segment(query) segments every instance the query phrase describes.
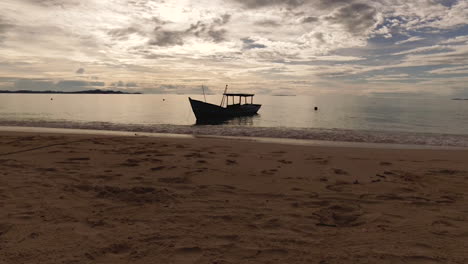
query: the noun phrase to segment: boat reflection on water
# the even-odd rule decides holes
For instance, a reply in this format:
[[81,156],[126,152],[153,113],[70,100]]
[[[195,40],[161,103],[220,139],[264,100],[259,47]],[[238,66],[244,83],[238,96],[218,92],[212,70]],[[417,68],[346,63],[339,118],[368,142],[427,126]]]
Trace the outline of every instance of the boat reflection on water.
[[247,116],[234,117],[226,118],[220,118],[206,119],[198,120],[197,118],[195,125],[228,125],[249,126],[253,126],[254,122],[254,120],[259,118],[261,116],[258,114],[253,114],[255,115]]

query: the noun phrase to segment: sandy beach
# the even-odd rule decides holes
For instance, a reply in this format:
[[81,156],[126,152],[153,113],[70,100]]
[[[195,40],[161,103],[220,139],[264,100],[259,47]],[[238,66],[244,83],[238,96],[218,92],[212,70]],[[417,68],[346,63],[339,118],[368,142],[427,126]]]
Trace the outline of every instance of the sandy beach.
[[263,143],[245,140],[206,138],[164,138],[137,136],[56,134],[13,132],[0,132],[0,263],[306,263],[468,263],[468,202],[464,196],[468,186],[468,150],[434,150],[309,146]]

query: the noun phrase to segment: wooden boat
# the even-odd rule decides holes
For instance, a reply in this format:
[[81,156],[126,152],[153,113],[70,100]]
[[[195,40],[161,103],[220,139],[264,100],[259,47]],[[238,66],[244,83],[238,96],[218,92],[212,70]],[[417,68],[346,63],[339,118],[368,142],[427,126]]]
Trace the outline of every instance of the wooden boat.
[[253,104],[253,100],[254,94],[234,93],[226,93],[227,85],[220,105],[212,104],[193,99],[189,97],[189,100],[193,111],[197,119],[198,120],[202,120],[219,119],[243,116],[249,116],[257,114],[257,113],[261,106],[260,104]]

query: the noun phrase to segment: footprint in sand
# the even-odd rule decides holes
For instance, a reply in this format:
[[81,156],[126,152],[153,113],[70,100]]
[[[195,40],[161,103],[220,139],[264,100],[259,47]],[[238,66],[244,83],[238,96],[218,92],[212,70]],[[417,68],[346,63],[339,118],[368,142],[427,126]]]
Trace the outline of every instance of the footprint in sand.
[[434,174],[435,174],[452,175],[461,173],[465,173],[465,171],[462,171],[450,169],[440,169],[438,170],[430,170],[429,173]]
[[325,165],[329,163],[329,160],[325,159],[320,159],[322,160],[317,160],[316,163],[321,165]]
[[389,162],[388,162],[380,162],[379,164],[382,166],[389,166],[393,164]]
[[203,252],[203,250],[199,247],[195,246],[193,247],[181,247],[176,249],[176,256],[175,254],[176,263],[184,262],[190,263],[194,263],[196,259],[200,258],[202,256]]
[[280,219],[276,218],[271,218],[273,219],[269,219],[261,224],[260,225],[261,228],[268,229],[277,229],[283,227],[283,224]]
[[226,165],[233,165],[238,164],[236,160],[232,160],[228,159],[226,161]]
[[124,163],[120,164],[121,166],[130,167],[134,167],[139,166],[139,160],[131,159],[127,159]]
[[333,171],[335,174],[342,175],[348,175],[348,172],[345,171],[341,169],[334,168]]
[[164,178],[159,178],[158,181],[161,182],[165,183],[182,184],[188,183],[191,181],[188,178],[184,177],[162,177]]
[[321,209],[313,214],[318,217],[319,223],[318,221],[317,226],[343,227],[347,227],[361,225],[365,223],[359,219],[364,213],[363,212],[358,204],[336,204],[325,208]]
[[[268,170],[262,170],[261,173],[263,174],[270,175],[274,175],[277,171],[277,169],[272,169]],[[291,176],[290,178],[292,178]]]
[[112,253],[113,254],[123,254],[128,253],[131,249],[131,247],[126,243],[120,243],[118,244],[113,244],[105,248],[101,249],[101,252],[104,254]]
[[277,154],[284,154],[287,152],[283,151],[274,151],[270,153]]
[[184,155],[184,157],[189,158],[203,158],[203,157],[200,153],[196,152],[192,153],[191,153]]
[[345,186],[350,184],[349,182],[337,180],[334,185],[327,185],[325,188],[332,191],[341,192],[343,191]]
[[0,237],[9,232],[9,231],[13,226],[13,225],[5,223],[0,223]]
[[158,171],[163,169],[167,167],[164,166],[157,166],[159,167],[154,167],[150,169],[153,171]]

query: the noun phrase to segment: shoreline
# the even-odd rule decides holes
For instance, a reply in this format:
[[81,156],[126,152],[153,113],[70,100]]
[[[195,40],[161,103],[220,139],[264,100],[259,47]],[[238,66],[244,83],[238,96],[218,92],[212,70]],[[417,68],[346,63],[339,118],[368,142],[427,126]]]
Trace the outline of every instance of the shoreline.
[[102,135],[131,136],[141,136],[165,138],[189,138],[193,139],[200,138],[226,139],[231,140],[235,140],[252,141],[260,143],[282,144],[291,145],[314,146],[333,147],[364,148],[387,149],[415,149],[464,150],[468,149],[468,146],[463,147],[414,144],[383,143],[363,142],[341,141],[318,140],[310,139],[281,138],[267,137],[243,136],[230,136],[208,135],[181,134],[171,133],[160,133],[142,132],[126,131],[106,130],[86,129],[64,128],[32,127],[20,126],[0,126],[0,132],[13,132],[36,133],[65,134]]

